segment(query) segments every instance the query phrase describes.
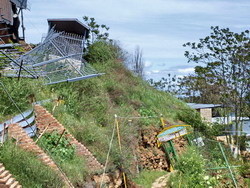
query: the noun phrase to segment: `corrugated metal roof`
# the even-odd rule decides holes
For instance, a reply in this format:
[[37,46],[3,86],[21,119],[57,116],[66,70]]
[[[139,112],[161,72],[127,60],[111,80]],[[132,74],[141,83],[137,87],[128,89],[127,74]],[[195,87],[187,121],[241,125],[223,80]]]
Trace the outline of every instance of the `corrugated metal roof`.
[[16,6],[20,8],[25,9],[27,8],[27,0],[9,0],[12,2],[15,4],[16,4]]
[[11,24],[12,26],[13,22],[13,16],[11,4],[10,0],[0,0],[0,23],[3,22],[1,23]]
[[221,107],[224,105],[220,104],[205,104],[191,103],[187,103],[188,106],[194,109],[198,109],[211,108]]
[[54,29],[57,31],[64,31],[68,33],[72,33],[80,35],[84,35],[84,36],[88,37],[89,31],[89,27],[84,24],[77,19],[75,18],[59,18],[55,19],[48,19],[49,29],[49,31],[52,27],[56,27]]

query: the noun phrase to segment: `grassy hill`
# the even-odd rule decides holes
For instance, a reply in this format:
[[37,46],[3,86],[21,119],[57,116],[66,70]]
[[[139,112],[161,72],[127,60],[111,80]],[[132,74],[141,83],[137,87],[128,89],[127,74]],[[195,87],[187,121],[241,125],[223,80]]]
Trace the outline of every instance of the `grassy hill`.
[[[46,86],[42,84],[42,80],[21,79],[20,82],[13,78],[5,78],[1,77],[1,80],[19,108],[23,111],[31,107],[31,103],[35,101],[39,101],[47,99],[52,99],[44,105],[61,123],[65,125],[68,129],[80,142],[84,143],[103,165],[105,162],[113,129],[115,113],[119,118],[123,154],[121,157],[116,136],[111,151],[107,171],[112,171],[123,166],[128,173],[133,173],[129,170],[133,162],[133,147],[138,140],[138,134],[141,129],[152,127],[160,127],[160,118],[161,114],[170,124],[177,124],[184,120],[195,125],[200,126],[200,120],[195,112],[188,107],[181,101],[165,92],[159,91],[150,86],[147,82],[138,77],[134,76],[130,71],[125,68],[122,62],[116,60],[116,58],[110,58],[107,60],[93,64],[94,68],[100,72],[106,73],[98,77],[71,83],[63,83]],[[0,86],[0,121],[6,120],[19,112],[15,106],[9,99],[4,91]],[[10,162],[2,152],[0,159],[6,164]],[[144,116],[152,116],[152,118],[132,118],[135,117],[142,117]],[[133,119],[132,123],[128,123],[128,119]],[[70,168],[70,164],[63,167]],[[73,181],[77,183],[77,178]],[[72,172],[80,172],[77,170]],[[20,181],[22,184],[22,177]]]

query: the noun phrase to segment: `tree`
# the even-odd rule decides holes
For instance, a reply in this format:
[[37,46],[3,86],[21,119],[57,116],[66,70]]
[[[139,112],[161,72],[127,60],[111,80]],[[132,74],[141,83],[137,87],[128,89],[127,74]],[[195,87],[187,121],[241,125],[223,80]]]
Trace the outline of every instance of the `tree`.
[[88,39],[87,44],[88,46],[96,41],[100,41],[101,40],[106,41],[110,40],[109,37],[109,33],[107,32],[110,28],[107,26],[103,24],[101,24],[101,25],[96,22],[95,18],[86,16],[84,16],[83,19],[88,27],[90,28],[90,39]]
[[180,86],[180,93],[185,96],[189,96],[186,99],[187,102],[202,103],[221,103],[220,98],[221,88],[218,83],[215,82],[214,75],[210,74],[210,69],[206,67],[197,66],[196,65],[194,74],[188,75],[189,76],[184,76],[180,81],[179,88]]
[[232,108],[235,115],[235,120],[236,130],[239,132],[240,118],[245,112],[245,96],[249,93],[250,79],[250,44],[249,31],[247,30],[240,33],[235,33],[229,30],[228,28],[222,29],[217,26],[215,27],[211,27],[212,31],[210,35],[202,39],[200,39],[198,43],[189,43],[184,44],[184,47],[191,47],[192,52],[186,51],[184,55],[188,58],[188,62],[201,63],[206,71],[206,75],[205,75],[206,82],[213,86],[220,87],[219,92],[220,96],[220,100],[224,105]]
[[181,85],[179,85],[181,78],[180,78],[175,75],[171,75],[170,73],[166,75],[168,76],[166,77],[162,77],[161,80],[157,81],[155,81],[152,79],[148,80],[149,84],[157,89],[165,91],[170,93],[174,95],[179,94],[179,88],[180,90],[179,86]]
[[144,74],[144,63],[142,49],[138,46],[136,46],[134,53],[133,53],[131,61],[132,67],[133,72],[137,75],[143,78]]

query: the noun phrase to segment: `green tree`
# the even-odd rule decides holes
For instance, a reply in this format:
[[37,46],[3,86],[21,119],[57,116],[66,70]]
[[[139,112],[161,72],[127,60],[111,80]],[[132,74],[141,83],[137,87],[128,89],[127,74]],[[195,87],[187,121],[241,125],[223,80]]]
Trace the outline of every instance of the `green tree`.
[[211,74],[211,70],[209,68],[200,66],[196,66],[194,74],[192,74],[185,76],[181,79],[180,78],[180,82],[179,86],[180,88],[179,92],[183,95],[188,96],[187,100],[188,102],[201,103],[221,103],[220,99],[221,87],[220,87],[218,82],[214,78],[215,75]]
[[109,33],[107,32],[110,28],[107,26],[103,24],[101,24],[101,25],[96,22],[95,18],[86,16],[84,16],[83,19],[88,27],[89,27],[90,31],[90,37],[87,42],[87,44],[88,46],[96,41],[101,41],[99,40],[108,41],[109,39]]
[[[240,33],[236,33],[229,30],[228,28],[222,29],[217,26],[215,27],[211,27],[211,31],[210,35],[204,38],[200,39],[198,43],[192,42],[194,43],[189,42],[183,45],[186,47],[191,47],[191,52],[186,50],[185,55],[188,59],[188,62],[193,62],[202,64],[203,68],[197,73],[202,73],[202,70],[207,70],[203,76],[206,81],[209,84],[220,88],[219,92],[220,96],[220,102],[226,106],[232,107],[232,109],[235,114],[235,118],[236,129],[240,131],[240,118],[245,112],[245,95],[249,92],[250,80],[250,44],[249,31],[247,30]],[[197,74],[200,79],[202,76]]]
[[157,89],[165,91],[175,95],[178,94],[180,94],[180,84],[181,78],[180,78],[175,75],[171,75],[169,72],[166,77],[162,77],[161,80],[157,81],[155,81],[152,79],[148,80],[149,84]]

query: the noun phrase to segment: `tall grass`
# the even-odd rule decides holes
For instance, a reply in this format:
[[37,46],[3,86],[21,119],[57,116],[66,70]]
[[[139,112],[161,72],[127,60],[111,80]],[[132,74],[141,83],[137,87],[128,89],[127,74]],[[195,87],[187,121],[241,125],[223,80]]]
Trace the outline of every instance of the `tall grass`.
[[156,179],[167,174],[166,173],[165,171],[153,171],[145,170],[141,172],[140,173],[136,178],[133,179],[133,180],[135,183],[143,187],[144,188],[151,188],[153,183],[154,183]]
[[10,99],[8,95],[5,91],[5,88],[9,94],[15,102],[18,107],[19,107],[21,111],[24,111],[31,107],[32,102],[38,101],[49,98],[51,96],[47,87],[43,85],[43,84],[41,80],[30,79],[24,78],[19,81],[15,78],[4,78],[0,77],[1,81],[4,85],[4,89],[0,83],[0,122],[6,120],[16,114],[20,113],[14,104]]
[[[60,122],[65,125],[72,134],[81,142],[85,144],[101,163],[105,163],[107,153],[114,122],[114,114],[128,118],[126,119],[119,119],[121,132],[122,144],[126,150],[122,157],[117,149],[117,136],[115,138],[111,152],[109,167],[112,169],[122,164],[123,162],[123,166],[130,166],[133,161],[133,154],[132,149],[135,145],[132,143],[137,143],[138,135],[138,130],[149,125],[160,126],[159,121],[161,113],[167,119],[174,124],[179,123],[178,118],[178,114],[189,109],[185,104],[172,96],[164,92],[158,91],[151,87],[146,82],[135,76],[124,67],[122,63],[111,60],[103,64],[94,63],[95,68],[100,72],[106,73],[105,75],[98,77],[86,80],[70,83],[63,83],[50,86],[51,92],[65,102],[54,109],[53,113]],[[132,126],[127,122],[130,116],[157,116],[159,117],[148,120],[133,121]],[[54,103],[46,104],[46,108],[52,112]]]
[[[117,136],[114,140],[110,158],[109,166],[111,170],[117,167],[124,166],[129,168],[133,162],[133,150],[136,145],[133,143],[138,143],[138,130],[146,126],[159,126],[159,118],[161,114],[172,124],[180,124],[178,115],[189,109],[185,104],[169,94],[156,90],[148,85],[147,82],[135,76],[129,71],[120,62],[111,59],[103,63],[95,63],[93,65],[97,71],[105,73],[105,75],[85,80],[69,83],[62,83],[49,86],[42,86],[32,81],[28,81],[24,80],[17,84],[17,89],[10,80],[5,82],[13,91],[13,96],[17,102],[19,98],[18,92],[21,92],[22,83],[26,94],[21,95],[19,105],[24,109],[28,107],[29,99],[29,95],[34,94],[36,99],[59,98],[65,102],[52,110],[56,104],[53,101],[45,105],[47,109],[51,111],[60,122],[65,125],[70,132],[81,142],[85,144],[101,163],[105,162],[113,127],[115,114],[128,118],[123,119],[119,119],[122,146],[125,152],[121,155],[118,149]],[[133,121],[132,126],[128,122],[130,116],[157,116],[159,117],[148,120]],[[4,104],[4,108],[9,109],[8,102],[3,102],[0,98],[0,104]],[[4,116],[14,113],[14,111],[6,111]],[[194,113],[192,110],[190,113]]]
[[63,184],[61,180],[58,176],[51,168],[46,166],[40,161],[36,158],[36,156],[31,153],[25,151],[21,149],[13,143],[9,141],[4,144],[4,145],[0,146],[0,162],[3,163],[6,169],[9,170],[16,179],[23,187],[38,188],[48,187],[59,188],[63,187]]

